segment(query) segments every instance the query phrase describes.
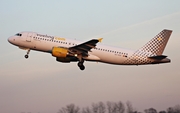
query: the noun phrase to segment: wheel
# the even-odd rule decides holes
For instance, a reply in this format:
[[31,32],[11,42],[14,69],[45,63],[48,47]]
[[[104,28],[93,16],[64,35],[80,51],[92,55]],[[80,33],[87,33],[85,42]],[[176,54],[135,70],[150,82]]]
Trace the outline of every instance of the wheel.
[[83,65],[79,67],[82,71],[83,70],[85,69],[85,66]]
[[84,61],[80,62],[77,63],[79,64],[77,64],[80,69],[83,70],[85,69],[85,66],[83,65]]
[[27,55],[25,55],[26,60],[29,56]]
[[80,62],[78,62],[77,66],[78,64],[78,67],[80,67],[84,64]]

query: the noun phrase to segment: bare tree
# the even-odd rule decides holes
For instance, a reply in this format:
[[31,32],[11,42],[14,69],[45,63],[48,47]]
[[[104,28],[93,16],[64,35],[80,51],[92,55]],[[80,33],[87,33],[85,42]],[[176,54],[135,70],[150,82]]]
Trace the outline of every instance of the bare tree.
[[159,113],[166,113],[166,111],[159,111]]
[[65,108],[61,108],[57,113],[67,113]]
[[120,100],[117,104],[116,102],[117,113],[124,113],[125,109],[125,106],[124,105]]
[[[56,113],[125,113],[125,109],[127,113],[141,113],[134,109],[131,103],[131,102],[128,101],[125,106],[121,101],[117,102],[107,102],[106,106],[103,102],[95,103],[92,104],[92,108],[86,107],[81,110],[80,109],[79,107],[74,105],[75,104],[70,104],[65,107],[63,107]],[[177,105],[173,107],[170,107],[166,110],[168,111],[163,111],[163,110],[159,112],[160,113],[180,113],[180,105]],[[148,108],[150,109],[145,109],[144,112],[146,113],[159,113],[157,112],[157,110],[153,108]],[[127,105],[127,109],[126,107]]]
[[180,113],[180,105],[176,105],[174,108],[175,113]]
[[140,112],[139,112],[136,110],[132,113],[142,113]]
[[88,107],[82,109],[82,113],[92,113],[90,108]]
[[92,109],[93,113],[105,113],[106,111],[106,107],[104,103],[103,102],[99,102],[98,104],[93,103],[92,105]]
[[174,113],[174,112],[172,107],[170,107],[167,109],[167,113]]
[[107,107],[108,113],[112,113],[112,102],[107,101],[109,102],[107,102]]
[[93,113],[98,113],[98,108],[99,110],[98,104],[93,103],[92,105],[92,109]]
[[125,108],[124,104],[120,101],[116,103],[112,102],[107,102],[107,105],[108,113],[124,113],[125,109]]
[[106,111],[106,107],[104,103],[103,102],[99,102],[98,106],[99,108],[99,112],[97,113],[105,113]]
[[153,108],[150,108],[145,110],[144,109],[145,113],[157,113],[157,110]]
[[131,102],[127,101],[126,106],[127,104],[127,113],[133,113],[134,112]]
[[60,109],[58,113],[80,113],[80,108],[75,106],[74,104],[69,104],[71,105],[67,105],[67,106]]
[[167,113],[180,113],[180,105],[177,105],[173,107],[169,107],[167,110]]

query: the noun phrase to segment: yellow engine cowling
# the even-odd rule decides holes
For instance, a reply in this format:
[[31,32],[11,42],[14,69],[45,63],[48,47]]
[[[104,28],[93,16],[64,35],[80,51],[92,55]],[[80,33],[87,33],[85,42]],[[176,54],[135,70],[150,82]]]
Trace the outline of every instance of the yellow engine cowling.
[[65,58],[67,55],[68,51],[69,50],[65,48],[53,47],[52,52],[52,56],[57,57]]

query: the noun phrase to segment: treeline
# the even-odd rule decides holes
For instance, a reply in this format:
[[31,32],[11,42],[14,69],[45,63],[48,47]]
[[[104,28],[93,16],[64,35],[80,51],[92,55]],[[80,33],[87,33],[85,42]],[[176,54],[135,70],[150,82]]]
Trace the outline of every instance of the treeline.
[[167,108],[167,109],[162,111],[158,111],[154,108],[149,108],[144,110],[144,112],[140,112],[135,109],[129,101],[125,104],[120,101],[118,102],[109,102],[105,103],[101,102],[97,103],[93,103],[90,107],[86,107],[82,108],[79,107],[74,104],[70,104],[65,107],[63,107],[56,113],[180,113],[180,105],[175,105],[177,106]]

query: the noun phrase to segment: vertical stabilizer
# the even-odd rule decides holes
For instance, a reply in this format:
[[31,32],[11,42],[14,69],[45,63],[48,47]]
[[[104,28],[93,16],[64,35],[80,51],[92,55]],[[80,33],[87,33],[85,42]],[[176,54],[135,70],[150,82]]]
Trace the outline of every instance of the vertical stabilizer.
[[147,43],[141,48],[137,51],[139,51],[148,52],[149,54],[149,52],[155,55],[162,55],[163,52],[170,36],[172,32],[172,30],[163,29],[165,30],[162,31]]

